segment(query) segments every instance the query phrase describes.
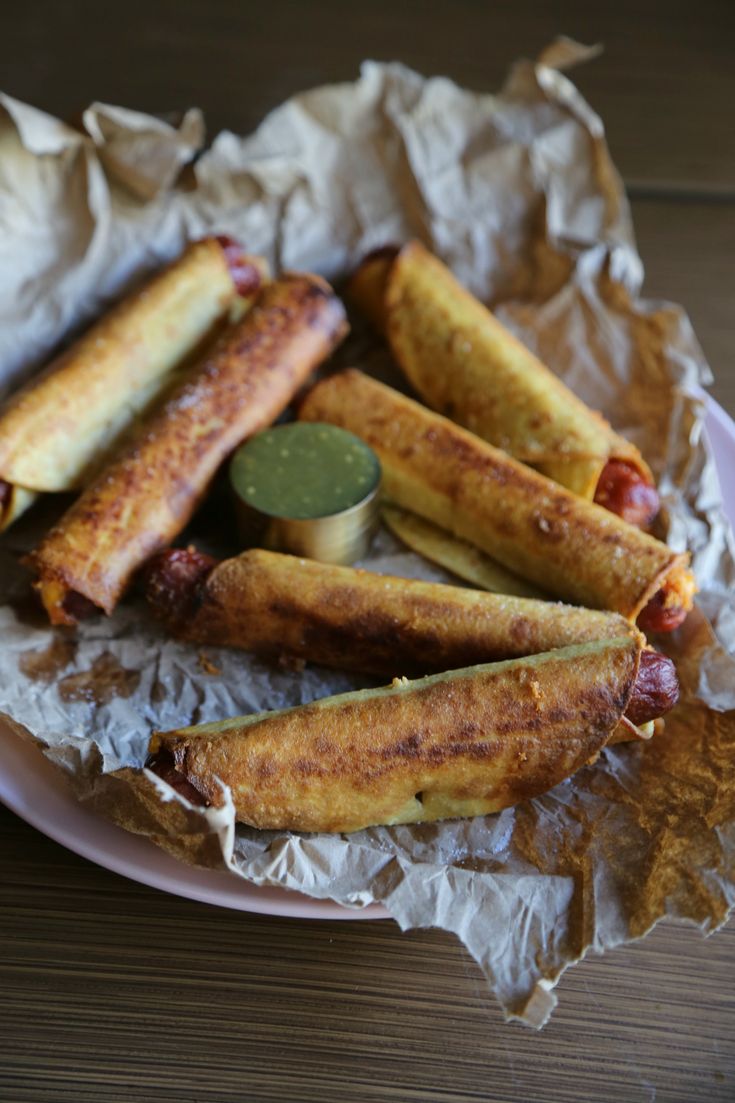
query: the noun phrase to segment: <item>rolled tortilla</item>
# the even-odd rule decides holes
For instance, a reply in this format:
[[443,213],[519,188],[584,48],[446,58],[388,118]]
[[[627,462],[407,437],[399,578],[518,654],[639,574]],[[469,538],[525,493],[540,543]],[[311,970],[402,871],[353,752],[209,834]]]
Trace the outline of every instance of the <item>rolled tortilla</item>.
[[264,260],[246,257],[235,243],[210,237],[190,245],[181,257],[112,309],[37,377],[9,399],[0,412],[0,498],[0,530],[9,526],[41,493],[78,490],[89,480],[90,469],[96,466],[144,408],[170,383],[171,370],[212,334],[238,300],[238,292],[251,299],[265,272]]
[[350,281],[350,294],[376,326],[386,334],[396,360],[421,398],[436,410],[585,498],[594,499],[635,523],[649,524],[659,507],[653,476],[638,449],[613,430],[608,422],[581,401],[483,305],[459,284],[450,271],[416,240],[398,250],[383,250],[369,256]]
[[391,686],[338,695],[305,706],[156,734],[150,745],[160,764],[170,755],[178,777],[211,804],[222,803],[222,784],[230,788],[237,820],[262,829],[350,832],[372,825],[412,823],[487,814],[543,793],[595,758],[617,728],[632,692],[640,658],[639,641],[629,636],[591,642],[530,657],[438,674],[413,682],[398,679]]
[[[354,369],[321,381],[307,396],[298,415],[307,420],[333,422],[361,436],[378,454],[383,470],[383,486],[387,498],[474,544],[515,573],[531,580],[544,590],[574,604],[619,612],[633,623],[644,612],[650,621],[640,627],[666,630],[681,622],[691,606],[695,588],[686,554],[679,554],[606,510],[570,492],[443,417]],[[668,621],[651,624],[649,602],[668,611]]]
[[220,464],[243,439],[275,420],[316,366],[325,359],[346,333],[344,308],[327,283],[314,275],[289,274],[265,287],[251,311],[223,334],[215,346],[177,387],[116,458],[98,476],[27,560],[38,577],[36,584],[52,623],[75,624],[80,596],[110,614],[139,566],[153,553],[170,542],[188,522]]
[[577,608],[558,603],[494,594],[455,586],[402,578],[255,549],[219,563],[191,549],[169,549],[152,561],[148,569],[147,597],[155,613],[180,638],[198,643],[236,647],[270,657],[294,657],[326,666],[386,676],[412,676],[532,654],[587,641],[629,635],[638,639],[640,633],[618,614]]

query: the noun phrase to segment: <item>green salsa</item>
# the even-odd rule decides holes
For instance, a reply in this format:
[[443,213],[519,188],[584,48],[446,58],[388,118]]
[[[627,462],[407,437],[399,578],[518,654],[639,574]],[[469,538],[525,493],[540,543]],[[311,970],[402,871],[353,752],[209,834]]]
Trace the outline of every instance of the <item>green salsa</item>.
[[306,520],[331,516],[357,506],[375,489],[380,480],[380,464],[372,449],[352,433],[330,424],[295,422],[268,429],[254,436],[239,448],[231,461],[230,474],[232,485],[241,500],[256,510],[267,515],[295,520]]

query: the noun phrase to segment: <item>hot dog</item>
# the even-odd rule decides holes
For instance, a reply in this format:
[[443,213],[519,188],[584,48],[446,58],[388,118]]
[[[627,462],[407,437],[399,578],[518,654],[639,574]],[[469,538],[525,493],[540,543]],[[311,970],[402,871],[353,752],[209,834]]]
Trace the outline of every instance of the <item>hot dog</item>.
[[88,483],[94,470],[139,416],[171,383],[173,371],[220,326],[239,298],[247,306],[263,280],[266,264],[259,258],[248,257],[233,238],[208,238],[190,245],[181,257],[107,313],[64,353],[8,400],[0,412],[0,529],[8,527],[41,493],[75,490]]
[[643,528],[648,527],[659,511],[659,500],[657,491],[641,474],[639,470],[625,460],[611,459],[605,463],[596,488],[593,501],[621,517],[629,523]]
[[634,525],[649,526],[659,510],[659,500],[651,471],[635,446],[613,431],[609,424],[586,406],[477,300],[461,287],[446,267],[415,240],[401,249],[386,248],[369,255],[351,278],[349,293],[376,327],[386,335],[394,356],[416,391],[431,407],[582,496],[594,500]]
[[679,698],[679,684],[674,663],[666,656],[647,648],[642,650],[638,669],[632,692],[624,714],[634,725],[641,725],[660,718],[676,704]]
[[[474,544],[508,568],[564,600],[587,607],[617,611],[634,623],[653,601],[640,625],[654,623],[657,630],[668,630],[682,622],[692,605],[695,586],[686,555],[679,554],[606,510],[570,492],[443,417],[357,371],[352,369],[320,382],[307,396],[298,415],[307,420],[332,422],[361,436],[378,453],[383,470],[383,484],[387,498]],[[654,612],[660,604],[665,611],[665,621]]]
[[228,329],[208,354],[196,365],[109,466],[105,468],[26,561],[37,576],[36,586],[53,624],[74,624],[77,618],[70,604],[78,594],[110,614],[139,566],[153,553],[170,542],[188,522],[221,462],[248,435],[268,425],[280,414],[315,366],[329,354],[346,332],[344,309],[329,286],[317,276],[290,274],[266,286],[246,318]]
[[243,299],[252,300],[262,285],[265,268],[264,261],[260,258],[255,259],[245,253],[240,243],[230,235],[216,235],[215,239],[223,251],[230,275],[238,295]]
[[629,636],[563,648],[532,657],[452,671],[413,681],[397,680],[390,686],[348,693],[295,708],[154,734],[149,747],[156,772],[193,787],[195,803],[221,804],[223,784],[229,787],[237,819],[260,829],[347,832],[375,824],[409,823],[487,814],[546,791],[595,757],[613,736],[632,697],[641,658],[640,640]]
[[[650,650],[642,650],[638,670],[623,718],[638,727],[662,717],[678,702],[679,686],[674,665],[667,657]],[[210,803],[201,791],[194,786],[178,769],[172,753],[165,748],[150,757],[146,765],[193,805],[206,805]],[[609,742],[620,742],[631,738],[631,733],[619,723]]]
[[618,614],[404,578],[319,562],[255,548],[220,563],[190,547],[160,551],[146,566],[146,597],[153,612],[177,637],[197,643],[240,648],[270,657],[293,657],[327,666],[386,676],[414,676],[495,660],[522,656],[590,640],[639,632]]
[[642,631],[658,633],[670,632],[682,624],[686,616],[687,607],[682,599],[681,592],[675,584],[669,584],[665,582],[649,601],[637,618],[637,622]]

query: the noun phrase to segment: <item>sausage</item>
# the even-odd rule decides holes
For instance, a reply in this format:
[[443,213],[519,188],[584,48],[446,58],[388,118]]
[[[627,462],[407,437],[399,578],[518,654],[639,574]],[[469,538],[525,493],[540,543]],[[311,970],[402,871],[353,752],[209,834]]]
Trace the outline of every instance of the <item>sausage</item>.
[[[641,653],[637,675],[625,714],[632,723],[640,725],[656,719],[676,705],[679,695],[679,684],[673,662],[665,656],[652,650],[645,649]],[[146,767],[155,773],[178,793],[195,806],[208,806],[210,802],[177,767],[173,754],[169,749],[163,747],[147,758]],[[168,565],[175,570],[202,567],[204,559],[211,558],[194,553],[193,557],[188,549],[176,549],[184,554],[176,559],[168,558]]]
[[124,440],[138,417],[169,390],[178,370],[209,343],[226,322],[242,315],[252,302],[268,272],[264,259],[247,256],[235,239],[209,236],[189,244],[181,256],[117,303],[68,348],[3,404],[0,413],[0,476],[12,489],[0,499],[0,528],[6,528],[26,510],[40,493],[78,490],[87,485],[99,467]]
[[641,652],[637,676],[624,714],[633,724],[640,725],[658,718],[671,709],[679,700],[679,683],[674,664],[668,657],[649,649],[645,649]]
[[239,241],[228,235],[217,235],[216,240],[223,250],[230,274],[238,294],[246,298],[252,298],[259,289],[263,278],[262,273],[245,252]]
[[693,575],[679,563],[661,581],[658,589],[654,593],[638,615],[636,623],[643,632],[669,632],[680,626],[685,619],[688,611],[692,607],[696,586]]
[[199,791],[177,768],[172,753],[164,748],[155,754],[150,755],[145,763],[146,767],[168,784],[181,796],[196,806],[209,806],[209,801]]
[[167,549],[152,557],[142,573],[148,601],[164,620],[175,622],[184,621],[195,607],[197,594],[211,571],[217,565],[218,560],[190,546],[186,548]]
[[74,591],[68,591],[63,598],[63,609],[65,614],[75,622],[80,620],[87,619],[97,612],[97,608],[91,600],[81,594]]
[[600,476],[594,497],[595,502],[621,517],[630,524],[645,528],[649,526],[655,518],[660,508],[659,496],[655,487],[650,484],[632,464],[623,460],[609,459]]
[[696,588],[687,553],[679,553],[604,508],[573,493],[442,416],[353,368],[321,380],[307,395],[298,412],[301,420],[332,423],[357,434],[374,449],[382,465],[384,494],[393,504],[415,513],[479,548],[505,567],[565,601],[589,608],[613,609],[633,622],[656,592],[665,588],[667,609],[690,610]]
[[397,251],[389,247],[371,252],[348,279],[347,295],[387,339],[396,362],[424,403],[588,500],[594,499],[631,523],[649,523],[658,508],[653,476],[638,449],[614,431],[601,416],[587,407],[479,301],[457,282],[449,269],[415,240]]
[[544,793],[594,758],[615,735],[637,674],[641,640],[631,636],[590,642],[533,656],[445,672],[415,681],[395,679],[392,684],[324,698],[294,708],[231,718],[201,726],[152,733],[149,752],[170,749],[177,769],[215,805],[221,805],[224,787],[229,788],[235,820],[263,830],[349,832],[373,825],[424,822],[486,815]]
[[149,565],[146,596],[153,612],[179,638],[198,644],[233,647],[267,657],[286,657],[384,677],[422,675],[499,660],[529,656],[587,640],[641,635],[621,615],[424,581],[405,579],[253,548],[221,563],[209,573],[207,559],[199,563],[195,551],[163,552]]
[[679,604],[671,603],[665,583],[660,590],[654,595],[638,616],[636,623],[643,632],[669,632],[680,626],[686,618],[687,610]]

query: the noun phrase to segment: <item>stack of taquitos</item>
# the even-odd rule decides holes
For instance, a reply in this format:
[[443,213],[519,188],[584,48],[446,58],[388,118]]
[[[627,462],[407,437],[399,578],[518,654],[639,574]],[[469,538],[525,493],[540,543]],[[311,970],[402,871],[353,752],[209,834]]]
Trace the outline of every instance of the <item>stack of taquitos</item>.
[[262,829],[346,832],[377,824],[401,824],[490,813],[548,790],[595,757],[615,733],[634,692],[641,656],[640,638],[628,635],[554,650],[545,654],[431,676],[413,683],[400,679],[388,687],[343,694],[304,706],[158,734],[151,740],[151,768],[193,803],[221,803],[223,785],[229,786],[237,820]]
[[480,303],[460,285],[449,270],[416,240],[399,249],[383,249],[367,257],[350,281],[349,294],[387,338],[396,360],[419,395],[429,406],[580,495],[593,500],[635,524],[648,526],[658,512],[658,497],[651,472],[637,448],[613,430],[601,416],[590,409]]
[[289,274],[266,286],[245,318],[228,329],[199,364],[195,366],[110,465],[104,469],[27,560],[39,579],[35,584],[53,623],[73,624],[89,602],[108,613],[113,610],[137,568],[153,553],[170,542],[188,522],[221,462],[246,436],[271,423],[283,410],[317,364],[327,357],[346,332],[344,308],[327,283],[313,275]]
[[[165,733],[152,740],[152,769],[193,803],[219,803],[223,784],[230,789],[237,819],[259,828],[348,832],[373,824],[394,824],[484,814],[546,791],[595,756],[605,744],[629,737],[676,702],[677,682],[671,661],[646,649],[644,639],[631,623],[658,591],[673,621],[684,613],[693,586],[684,559],[615,516],[579,498],[419,405],[353,370],[320,382],[308,395],[299,414],[308,420],[333,422],[358,433],[379,452],[388,496],[489,549],[500,560],[548,588],[582,592],[587,604],[620,609],[622,616],[375,575],[254,550],[219,565],[188,548],[168,552],[150,567],[148,599],[179,635],[194,641],[243,647],[267,655],[285,653],[335,666],[392,674],[443,667],[446,673],[315,702],[310,706]],[[458,663],[552,648],[534,657],[457,669]]]
[[667,631],[681,623],[691,607],[695,588],[686,555],[677,553],[610,512],[574,494],[444,418],[354,369],[323,380],[307,395],[299,414],[306,420],[332,422],[359,435],[374,448],[381,461],[386,497],[474,544],[513,571],[563,599],[587,607],[615,610],[647,631]]
[[0,531],[13,522],[40,493],[77,490],[89,481],[90,474],[143,409],[170,383],[172,370],[207,339],[238,303],[246,306],[260,287],[266,263],[257,257],[248,257],[232,239],[211,237],[192,244],[179,258],[105,315],[64,353],[8,400],[0,412]]

